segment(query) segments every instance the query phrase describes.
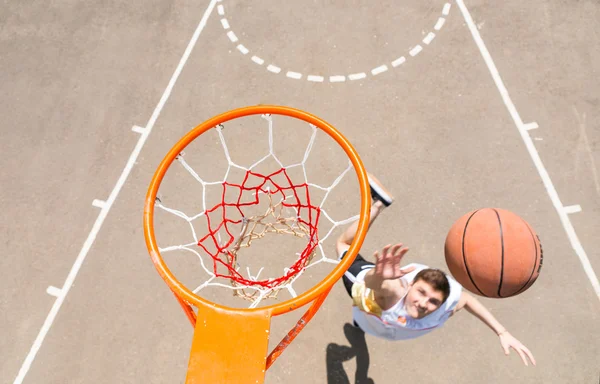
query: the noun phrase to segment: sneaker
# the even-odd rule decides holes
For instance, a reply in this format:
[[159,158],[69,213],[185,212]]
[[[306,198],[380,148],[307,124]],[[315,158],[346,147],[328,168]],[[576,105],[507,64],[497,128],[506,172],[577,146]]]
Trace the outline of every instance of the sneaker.
[[383,186],[379,180],[372,175],[368,173],[368,178],[370,187],[371,199],[380,201],[387,207],[391,205],[394,199],[390,192]]

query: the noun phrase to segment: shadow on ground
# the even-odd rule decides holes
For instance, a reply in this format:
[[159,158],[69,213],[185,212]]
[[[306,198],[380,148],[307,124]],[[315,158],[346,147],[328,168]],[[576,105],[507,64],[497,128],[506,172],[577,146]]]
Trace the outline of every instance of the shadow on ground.
[[349,384],[351,383],[343,367],[343,362],[356,358],[355,384],[374,384],[374,381],[368,377],[368,370],[370,362],[369,354],[364,332],[348,323],[346,323],[343,329],[350,346],[340,345],[331,342],[326,348],[327,384]]

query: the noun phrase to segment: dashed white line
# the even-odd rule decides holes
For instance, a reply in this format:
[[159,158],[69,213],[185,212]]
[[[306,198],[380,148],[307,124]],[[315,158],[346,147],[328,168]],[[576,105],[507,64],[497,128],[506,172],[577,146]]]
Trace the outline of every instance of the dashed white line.
[[176,69],[149,120],[146,125],[146,129],[140,137],[111,193],[93,225],[70,271],[66,278],[60,293],[56,299],[16,377],[13,384],[21,384],[28,372],[68,293],[73,285],[74,281],[106,218],[111,208],[128,177],[153,127],[170,95],[177,80],[192,51],[216,4],[216,0],[211,0],[180,60]]
[[274,73],[280,73],[281,69],[281,68],[278,67],[273,65],[268,65],[267,70]]
[[435,30],[439,31],[443,26],[445,22],[445,19],[442,17],[440,17],[434,27]]
[[251,60],[256,63],[260,65],[262,65],[264,62],[265,61],[261,58],[257,56],[252,56]]
[[403,56],[400,57],[392,62],[392,66],[395,67],[399,66],[400,65],[406,61],[406,58]]
[[233,31],[230,31],[228,32],[227,33],[228,38],[232,41],[230,42],[234,42],[234,43],[238,41],[238,39],[234,32]]
[[346,77],[341,75],[336,75],[334,76],[330,76],[329,80],[331,81],[329,82],[335,83],[340,82],[344,82],[346,79]]
[[372,75],[374,75],[374,76],[384,72],[388,70],[388,69],[387,65],[382,65],[375,68],[371,71]]
[[478,47],[492,77],[503,100],[522,138],[551,200],[558,214],[572,247],[579,259],[585,273],[591,283],[598,300],[600,300],[600,282],[583,247],[580,242],[568,215],[564,210],[562,203],[558,194],[547,171],[544,166],[532,140],[528,133],[520,116],[510,97],[490,54],[468,10],[465,5],[463,0],[456,0],[475,42]]
[[[229,22],[223,16],[221,23],[224,29],[228,30],[227,35],[232,42],[236,43],[238,38],[230,28]],[[389,70],[388,66],[384,64],[371,70],[371,74],[375,76]],[[326,77],[315,75],[307,75],[306,80],[313,82],[323,82]],[[429,45],[437,34],[430,32],[421,40],[425,45]],[[299,72],[288,70],[286,76],[293,79],[300,79],[304,76]],[[346,81],[346,76],[341,75],[329,76],[329,82],[342,82]],[[362,79],[366,77],[366,72],[362,72],[348,75],[348,79],[353,80]],[[409,50],[410,56],[415,56],[424,49],[420,44]],[[391,62],[393,67],[397,67],[406,61],[406,57],[402,56]],[[439,17],[434,28],[439,31],[445,23],[444,17]],[[280,73],[282,69],[274,65],[269,64],[266,69],[273,73]],[[441,12],[445,16],[449,14],[451,7],[451,3],[445,3]],[[236,48],[243,54],[247,54],[251,51],[240,43]],[[264,64],[265,60],[256,56],[252,56],[252,61],[260,65]],[[219,15],[224,16],[225,10],[222,4],[219,4],[217,8]],[[220,2],[223,0],[216,0]]]
[[367,77],[366,73],[362,72],[360,73],[351,74],[347,77],[351,80],[357,80],[362,79]]
[[421,45],[417,45],[409,51],[409,54],[414,57],[415,56],[423,50],[421,49],[423,49]]
[[287,77],[294,79],[300,79],[302,78],[302,74],[298,73],[299,72],[288,71],[286,74]]
[[92,204],[94,207],[101,208],[101,209],[105,207],[106,206],[106,202],[102,200],[94,199],[96,200],[93,200]]
[[450,3],[446,3],[443,8],[442,14],[445,16],[449,16],[448,15],[450,11],[451,5]]
[[426,37],[422,40],[425,44],[429,45],[434,38],[435,38],[435,34],[433,32],[429,32]]

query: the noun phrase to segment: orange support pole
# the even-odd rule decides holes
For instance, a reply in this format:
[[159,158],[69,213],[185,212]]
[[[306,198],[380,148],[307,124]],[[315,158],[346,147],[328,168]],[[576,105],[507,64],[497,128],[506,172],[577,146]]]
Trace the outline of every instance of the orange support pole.
[[200,307],[198,314],[192,345],[186,380],[186,384],[229,383],[250,383],[263,384],[265,375],[271,315],[270,310],[247,312],[233,311],[209,307]]

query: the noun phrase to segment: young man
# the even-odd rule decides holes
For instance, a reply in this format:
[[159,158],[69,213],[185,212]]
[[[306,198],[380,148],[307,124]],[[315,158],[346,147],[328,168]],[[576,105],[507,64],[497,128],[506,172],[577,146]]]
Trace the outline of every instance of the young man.
[[[528,365],[528,358],[535,366],[535,359],[529,350],[508,332],[476,298],[463,290],[460,284],[442,271],[421,264],[413,263],[401,268],[401,261],[409,250],[402,243],[387,245],[380,251],[374,253],[375,263],[367,262],[359,253],[343,277],[343,282],[348,293],[353,300],[353,311],[354,325],[369,334],[391,340],[401,340],[419,337],[440,327],[452,316],[463,308],[479,319],[498,335],[500,343],[507,356],[511,347],[519,354],[525,365]],[[369,180],[373,202],[370,213],[369,227],[384,208],[392,204],[393,198],[375,177],[369,174]],[[338,255],[343,258],[356,234],[358,223],[354,222],[339,238],[336,243]]]

